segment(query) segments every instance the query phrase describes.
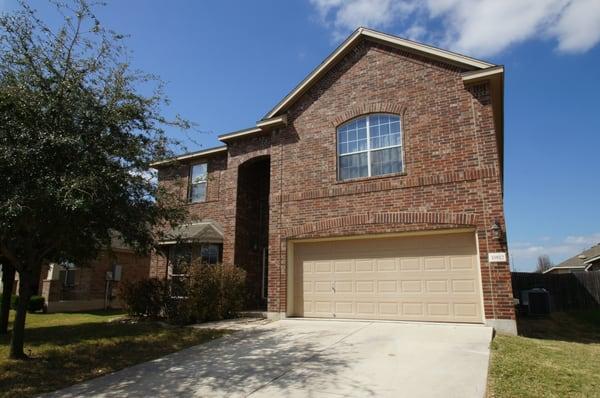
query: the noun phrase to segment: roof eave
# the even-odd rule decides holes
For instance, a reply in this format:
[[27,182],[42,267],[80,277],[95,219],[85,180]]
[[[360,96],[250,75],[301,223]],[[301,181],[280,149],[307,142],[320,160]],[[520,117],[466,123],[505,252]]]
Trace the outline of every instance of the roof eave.
[[227,151],[227,146],[223,145],[224,146],[215,147],[195,152],[189,153],[166,159],[150,163],[150,167],[157,168],[170,165],[177,162],[199,158],[208,156]]
[[563,270],[574,269],[585,269],[585,266],[579,265],[577,266],[558,266],[552,267],[547,270],[542,272],[544,274],[551,272],[551,271],[565,269]]
[[256,127],[249,128],[221,135],[218,137],[220,141],[225,142],[231,141],[231,140],[263,132],[267,132],[275,128],[281,127],[287,125],[287,115],[279,115],[281,116],[261,120],[256,123]]

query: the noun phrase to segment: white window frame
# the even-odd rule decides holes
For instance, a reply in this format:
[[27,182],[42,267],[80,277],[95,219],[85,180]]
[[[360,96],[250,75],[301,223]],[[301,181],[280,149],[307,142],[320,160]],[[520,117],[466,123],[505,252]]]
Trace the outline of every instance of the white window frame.
[[[404,162],[403,143],[404,134],[403,133],[402,119],[399,115],[387,113],[373,113],[371,114],[363,115],[349,120],[343,123],[336,128],[336,148],[338,175],[338,181],[346,181],[364,178],[379,177],[399,173],[403,173],[405,166]],[[370,144],[371,138],[370,120],[371,116],[377,116],[391,116],[399,118],[400,130],[400,144],[372,149]],[[339,129],[352,121],[361,119],[366,118],[367,149],[348,153],[340,154],[339,145]],[[374,176],[372,175],[371,166],[371,153],[375,151],[386,150],[384,149],[400,148],[400,153],[401,171],[393,173],[381,174]],[[341,173],[340,160],[342,156],[354,155],[367,152],[367,161],[368,175],[364,176],[345,179],[341,179]]]
[[[202,162],[200,163],[196,163],[191,165],[189,171],[189,182],[190,180],[188,191],[188,203],[199,203],[206,202],[208,191],[207,183],[208,177],[208,162]],[[204,164],[206,168],[206,172],[204,176],[204,179],[198,182],[193,182],[193,173],[194,167],[198,166],[202,166]],[[193,186],[204,184],[205,188],[204,193],[204,197],[200,200],[193,200],[192,194],[193,190]]]

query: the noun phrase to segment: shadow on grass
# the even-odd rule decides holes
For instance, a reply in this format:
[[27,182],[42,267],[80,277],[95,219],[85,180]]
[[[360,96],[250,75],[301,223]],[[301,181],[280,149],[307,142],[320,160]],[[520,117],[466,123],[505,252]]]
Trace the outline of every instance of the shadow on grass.
[[589,344],[594,343],[600,343],[600,310],[589,310],[587,311],[561,312],[553,313],[546,317],[533,317],[520,315],[517,319],[518,330],[520,336],[539,339],[556,340]]
[[[111,338],[130,338],[161,330],[161,326],[151,322],[141,322],[133,325],[119,322],[92,322],[70,325],[63,325],[43,327],[28,327],[25,331],[25,343],[26,347],[36,347],[50,343],[57,345],[76,344],[88,341]],[[8,335],[0,336],[0,345],[9,343],[10,339],[10,330]]]
[[26,349],[32,349],[32,361],[11,361],[4,358],[8,350],[6,346],[8,339],[3,339],[0,346],[0,397],[25,397],[59,389],[142,362],[157,358],[181,349],[209,341],[228,333],[227,331],[205,330],[196,330],[189,328],[165,328],[153,323],[125,324],[118,323],[91,323],[87,324],[34,328],[28,331]]

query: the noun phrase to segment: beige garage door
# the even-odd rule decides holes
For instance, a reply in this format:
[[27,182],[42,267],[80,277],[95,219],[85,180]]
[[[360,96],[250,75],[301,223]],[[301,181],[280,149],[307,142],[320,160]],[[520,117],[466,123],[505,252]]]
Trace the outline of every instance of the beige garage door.
[[312,317],[465,322],[482,322],[482,308],[480,280],[474,233],[455,233],[450,234],[393,238],[327,241],[307,243],[295,243],[294,248],[294,264],[293,313],[297,316]]

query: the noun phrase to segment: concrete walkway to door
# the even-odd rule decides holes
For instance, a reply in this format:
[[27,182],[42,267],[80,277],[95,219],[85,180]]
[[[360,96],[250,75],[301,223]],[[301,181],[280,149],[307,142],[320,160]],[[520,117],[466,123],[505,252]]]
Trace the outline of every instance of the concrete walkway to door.
[[243,330],[204,345],[194,347],[53,393],[53,397],[160,397],[333,397],[337,396],[362,397],[484,397],[485,391],[492,329],[485,326],[414,323],[290,319]]

